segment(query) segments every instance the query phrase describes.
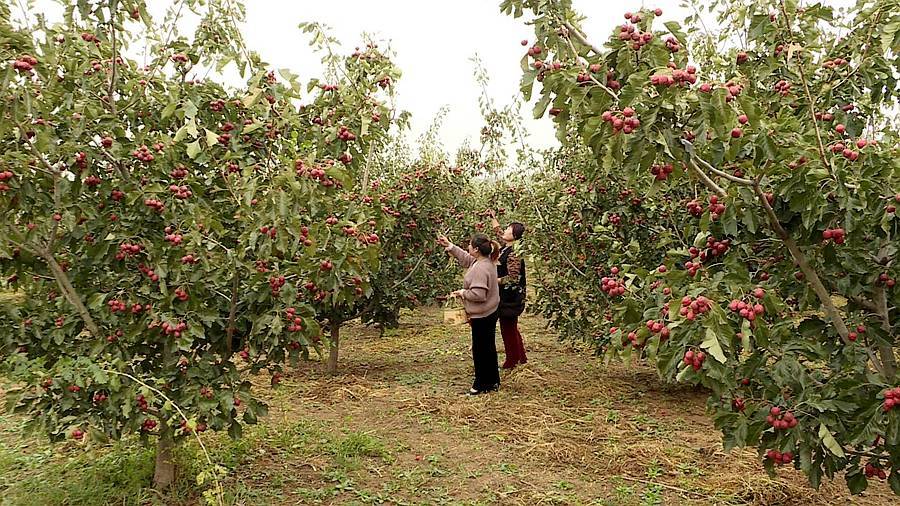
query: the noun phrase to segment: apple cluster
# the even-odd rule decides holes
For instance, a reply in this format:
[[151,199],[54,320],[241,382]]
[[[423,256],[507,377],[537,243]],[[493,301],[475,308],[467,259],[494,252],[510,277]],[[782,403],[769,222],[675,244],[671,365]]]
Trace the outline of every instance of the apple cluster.
[[24,73],[31,73],[33,69],[38,63],[37,59],[32,56],[28,55],[23,55],[14,61],[12,66],[14,70]]
[[822,235],[823,241],[832,241],[838,245],[843,245],[845,242],[845,230],[842,228],[837,228],[835,229],[827,229],[823,231]]
[[285,285],[286,281],[285,276],[272,276],[269,280],[270,289],[273,297],[278,297],[280,293],[280,289]]
[[157,199],[145,199],[144,204],[148,207],[158,212],[163,213],[165,206],[163,202]]
[[612,277],[603,277],[601,280],[601,290],[611,297],[622,296],[626,290],[625,284],[617,278],[619,271],[618,267],[612,267],[610,270]]
[[882,480],[886,480],[887,475],[883,468],[877,467],[871,463],[867,463],[864,468],[864,473],[867,478],[871,478],[876,477]]
[[132,155],[139,160],[148,163],[154,161],[155,157],[148,147],[145,145],[141,145],[140,147],[132,152]]
[[699,371],[702,367],[703,363],[705,360],[706,356],[705,352],[701,351],[688,350],[685,354],[683,359],[683,363],[692,367],[694,371]]
[[302,323],[303,323],[302,318],[296,315],[296,309],[293,307],[288,307],[286,310],[286,318],[289,322],[288,331],[291,332],[298,332],[303,330]]
[[791,452],[782,452],[775,450],[771,449],[766,452],[766,457],[777,465],[783,465],[790,464],[794,459],[794,454]]
[[116,260],[123,260],[127,257],[135,256],[143,250],[143,246],[139,244],[127,243],[122,243],[119,247],[119,252],[115,255]]
[[[653,33],[649,32],[642,32],[633,24],[627,23],[620,26],[620,31],[617,38],[622,41],[631,41],[631,48],[635,50],[640,50],[645,45],[650,43],[654,37]],[[632,18],[625,18],[633,21],[634,17],[640,21],[640,15],[633,15]]]
[[659,334],[661,339],[664,340],[668,338],[670,334],[670,328],[661,321],[652,320],[648,320],[646,323],[647,328],[654,334]]
[[782,96],[786,96],[790,94],[792,88],[792,84],[785,80],[780,80],[773,86],[773,90],[778,93]]
[[169,188],[170,192],[172,192],[176,198],[184,200],[190,198],[193,194],[189,187],[185,185],[180,185],[182,186],[172,184]]
[[708,313],[712,307],[712,302],[706,297],[702,295],[696,298],[693,298],[689,296],[684,296],[681,301],[681,307],[678,313],[690,321],[694,321],[697,316]]
[[[731,311],[739,314],[741,318],[751,322],[755,321],[756,318],[765,314],[765,309],[763,305],[759,303],[750,303],[735,299],[730,302],[728,307]],[[760,287],[755,290],[762,290]]]
[[770,412],[766,419],[767,423],[776,430],[787,430],[797,426],[798,422],[791,411],[783,411],[779,406],[773,406],[770,410]]
[[650,169],[650,173],[655,176],[655,179],[659,181],[663,181],[667,179],[671,175],[673,171],[673,167],[671,163],[664,164],[656,164],[652,165]]
[[630,134],[640,126],[640,120],[635,115],[634,109],[630,107],[624,107],[621,111],[613,110],[604,111],[601,116],[602,120],[612,125],[614,134],[621,131],[626,134]]
[[187,326],[186,322],[180,322],[174,325],[164,321],[161,325],[161,328],[166,335],[173,335],[177,338],[181,338],[182,332],[186,330]]
[[673,62],[669,62],[668,66],[671,70],[671,74],[665,73],[661,73],[655,74],[650,77],[651,84],[657,86],[688,86],[697,82],[696,70],[696,66],[689,65],[684,69],[678,69]]
[[891,410],[896,407],[900,407],[900,387],[891,389],[884,391],[884,397],[883,410],[886,412],[892,411]]
[[159,282],[159,275],[151,268],[142,263],[138,265],[138,270],[148,277],[154,282]]

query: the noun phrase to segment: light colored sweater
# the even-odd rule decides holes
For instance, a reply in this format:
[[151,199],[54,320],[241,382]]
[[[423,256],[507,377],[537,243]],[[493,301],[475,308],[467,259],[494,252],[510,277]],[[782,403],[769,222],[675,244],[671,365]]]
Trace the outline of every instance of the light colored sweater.
[[500,300],[496,265],[488,258],[482,258],[477,260],[467,252],[452,244],[445,250],[456,258],[460,266],[468,269],[464,277],[464,290],[461,297],[466,311],[470,318],[483,318],[491,315],[497,310]]

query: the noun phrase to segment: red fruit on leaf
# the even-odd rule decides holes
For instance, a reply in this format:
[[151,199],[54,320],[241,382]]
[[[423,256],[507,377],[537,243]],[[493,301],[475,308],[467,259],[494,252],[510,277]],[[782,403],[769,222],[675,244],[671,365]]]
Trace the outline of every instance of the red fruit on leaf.
[[743,133],[742,129],[738,128],[734,128],[731,132],[731,137],[734,138],[738,138],[742,137]]
[[748,115],[743,114],[739,116],[738,117],[738,122],[743,125],[743,124],[747,124],[749,120],[747,116]]
[[844,134],[846,130],[846,129],[845,125],[841,124],[839,124],[835,126],[835,131],[840,134]]

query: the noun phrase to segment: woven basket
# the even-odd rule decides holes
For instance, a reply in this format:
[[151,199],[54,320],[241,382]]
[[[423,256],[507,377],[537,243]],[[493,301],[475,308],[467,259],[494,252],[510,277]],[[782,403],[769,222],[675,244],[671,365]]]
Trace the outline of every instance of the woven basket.
[[456,303],[449,299],[445,304],[443,311],[443,320],[445,324],[453,326],[468,323],[468,316],[465,310]]

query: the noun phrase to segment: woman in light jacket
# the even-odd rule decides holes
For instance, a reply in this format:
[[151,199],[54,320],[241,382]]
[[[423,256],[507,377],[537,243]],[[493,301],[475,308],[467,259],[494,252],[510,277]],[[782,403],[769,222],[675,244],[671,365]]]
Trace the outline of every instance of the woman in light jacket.
[[450,297],[456,297],[461,299],[470,321],[472,336],[472,349],[475,377],[468,395],[475,395],[496,390],[500,383],[496,345],[495,340],[498,317],[497,311],[500,300],[496,263],[500,245],[481,234],[475,234],[468,245],[468,252],[453,244],[444,236],[438,237],[438,242],[451,255],[456,258],[460,266],[467,269],[464,279],[464,289],[451,292]]

